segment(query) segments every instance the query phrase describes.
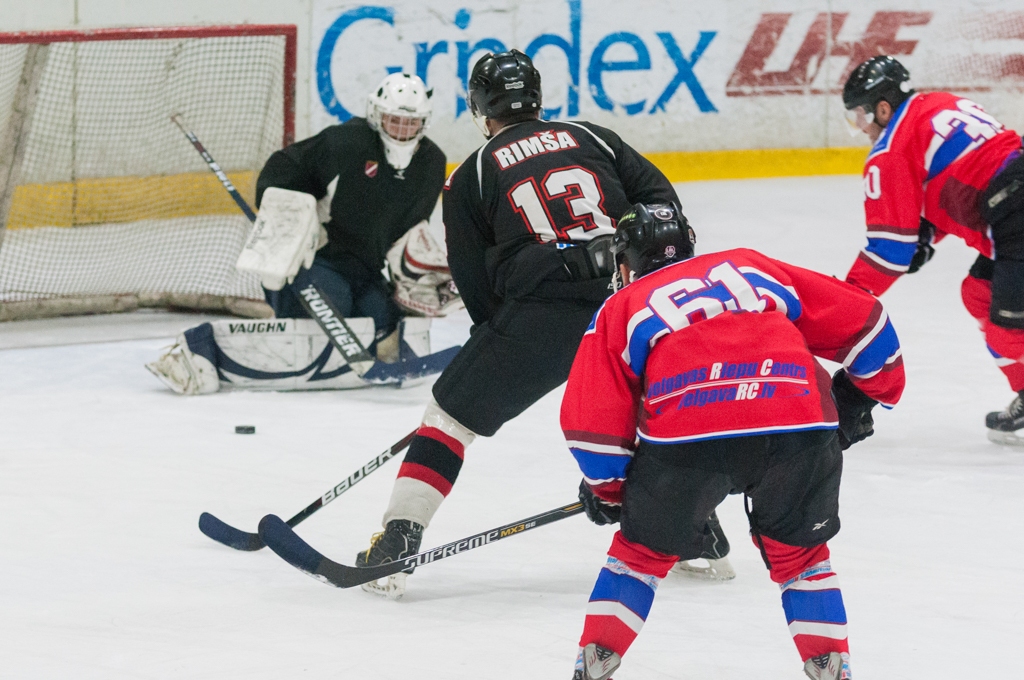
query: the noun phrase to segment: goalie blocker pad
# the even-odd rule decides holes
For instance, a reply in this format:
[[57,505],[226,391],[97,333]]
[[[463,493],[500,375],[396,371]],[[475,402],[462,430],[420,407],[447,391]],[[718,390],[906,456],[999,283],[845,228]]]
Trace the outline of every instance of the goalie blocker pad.
[[317,201],[312,195],[270,186],[264,193],[256,220],[236,263],[237,270],[256,274],[265,288],[277,291],[293,281],[300,268],[310,268],[316,252],[326,242],[321,236],[322,227],[317,216]]
[[444,248],[431,235],[427,221],[421,221],[393,244],[386,257],[392,281],[395,287],[394,300],[406,313],[429,317],[442,316],[462,307],[462,301],[451,277]]
[[[227,320],[201,324],[185,331],[171,350],[146,367],[171,389],[180,394],[205,394],[224,388],[234,389],[287,391],[360,388],[380,383],[363,380],[349,366],[312,319],[264,319],[260,320]],[[410,318],[403,321],[405,350],[423,356],[430,354],[429,319]],[[374,324],[372,318],[348,318],[347,322],[361,342],[368,344],[374,339]],[[404,385],[415,384],[413,380],[405,380]]]

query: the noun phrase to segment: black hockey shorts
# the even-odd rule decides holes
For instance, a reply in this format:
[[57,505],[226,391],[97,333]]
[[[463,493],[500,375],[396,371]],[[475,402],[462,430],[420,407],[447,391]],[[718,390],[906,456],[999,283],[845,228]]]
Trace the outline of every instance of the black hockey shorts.
[[710,514],[730,494],[744,493],[752,500],[752,531],[790,546],[816,547],[839,533],[838,500],[842,466],[842,455],[835,429],[814,431],[750,436],[683,444],[658,445],[641,442],[627,473],[620,527],[626,539],[680,559],[695,559],[701,555],[704,527]]
[[996,325],[1013,329],[1024,329],[1024,155],[1020,155],[995,176],[980,197],[979,208],[983,219],[990,225],[994,248],[994,262],[992,274],[992,300],[989,319]]
[[599,303],[528,298],[506,301],[490,321],[476,328],[469,339],[433,385],[433,395],[438,404],[459,423],[479,435],[492,437],[504,423],[518,415],[546,394],[566,381],[578,347]]

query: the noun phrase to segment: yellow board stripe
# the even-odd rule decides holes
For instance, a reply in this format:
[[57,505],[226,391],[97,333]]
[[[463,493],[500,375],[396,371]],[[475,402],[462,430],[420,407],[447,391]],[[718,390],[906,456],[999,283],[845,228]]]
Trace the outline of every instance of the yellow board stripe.
[[645,154],[672,182],[711,180],[846,174],[861,174],[868,151],[867,147],[849,147],[841,148],[778,149],[659,153]]
[[[23,229],[48,226],[69,227],[204,215],[237,214],[239,209],[214,175],[204,172],[163,176],[84,179],[75,182],[19,185],[15,190],[7,224],[7,229]],[[840,174],[861,174],[867,151],[866,146],[836,148],[778,149],[650,153],[646,155],[672,182]],[[254,203],[256,171],[227,173],[233,183],[250,205]],[[458,164],[448,164],[449,174]]]
[[[868,151],[867,147],[840,147],[834,148],[769,149],[649,153],[644,155],[656,165],[673,182],[731,179],[848,174],[861,174]],[[449,174],[459,165],[448,164]]]
[[[39,227],[73,227],[97,224],[130,222],[148,219],[166,219],[202,215],[241,214],[238,207],[213,173],[204,172],[161,176],[82,179],[75,182],[18,185],[15,189],[6,227],[10,229],[23,229]],[[245,199],[253,205],[257,175],[253,170],[226,174]]]

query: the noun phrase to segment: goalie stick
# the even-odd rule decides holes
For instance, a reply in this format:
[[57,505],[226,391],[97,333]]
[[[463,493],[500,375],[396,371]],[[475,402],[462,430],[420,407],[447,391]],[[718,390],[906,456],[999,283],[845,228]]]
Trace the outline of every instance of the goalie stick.
[[[311,282],[298,292],[298,299],[308,314],[320,327],[333,345],[356,374],[368,381],[382,383],[399,382],[439,372],[447,366],[454,354],[449,349],[412,360],[389,364],[376,360],[365,348],[334,305],[318,286]],[[191,130],[186,125],[182,116],[179,112],[170,117],[194,147],[250,222],[255,222],[257,216],[218,164]]]
[[294,567],[320,581],[339,588],[349,588],[390,576],[410,568],[423,566],[497,541],[583,512],[583,503],[576,502],[521,520],[470,536],[398,561],[369,567],[352,567],[335,562],[318,552],[295,533],[290,526],[275,515],[267,515],[259,522],[259,537],[277,554]]
[[[334,486],[312,503],[287,521],[287,527],[295,527],[318,510],[345,492],[408,447],[417,430],[414,430],[370,461],[343,481]],[[261,550],[265,545],[259,534],[242,531],[231,526],[209,513],[203,512],[199,519],[199,530],[210,538],[236,550],[247,551]]]

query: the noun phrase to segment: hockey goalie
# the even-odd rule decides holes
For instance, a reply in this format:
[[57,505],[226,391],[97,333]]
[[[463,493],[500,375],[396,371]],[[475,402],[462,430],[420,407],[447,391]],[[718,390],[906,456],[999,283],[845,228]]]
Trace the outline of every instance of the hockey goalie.
[[[184,331],[169,351],[145,367],[174,392],[184,395],[215,393],[222,388],[287,391],[293,390],[349,389],[378,384],[414,384],[418,379],[380,381],[362,377],[347,364],[315,320],[296,318],[273,318],[254,320],[226,320],[204,323]],[[372,317],[346,318],[346,322],[364,346],[375,346],[377,359],[389,363],[431,355],[430,334],[431,319],[461,308],[462,304],[447,267],[444,251],[431,234],[427,222],[421,222],[392,246],[387,256],[394,301],[405,314],[394,331],[374,344],[376,326]]]
[[[146,367],[181,395],[214,392],[224,384],[253,389],[322,389],[361,387],[369,384],[398,383],[442,370],[443,359],[452,352],[430,354],[429,317],[444,315],[462,304],[451,279],[442,242],[432,236],[428,220],[435,209],[444,179],[445,156],[424,134],[431,114],[430,93],[417,76],[393,73],[368,95],[367,118],[353,118],[272,154],[259,176],[256,196],[259,213],[235,268],[258,275],[276,319],[272,322],[215,322],[187,330],[164,356]],[[349,366],[322,329],[330,327],[311,318],[304,293],[312,286],[329,303],[347,330],[373,358]],[[399,370],[375,371],[370,365],[399,364]],[[406,374],[404,365],[419,367]]]

